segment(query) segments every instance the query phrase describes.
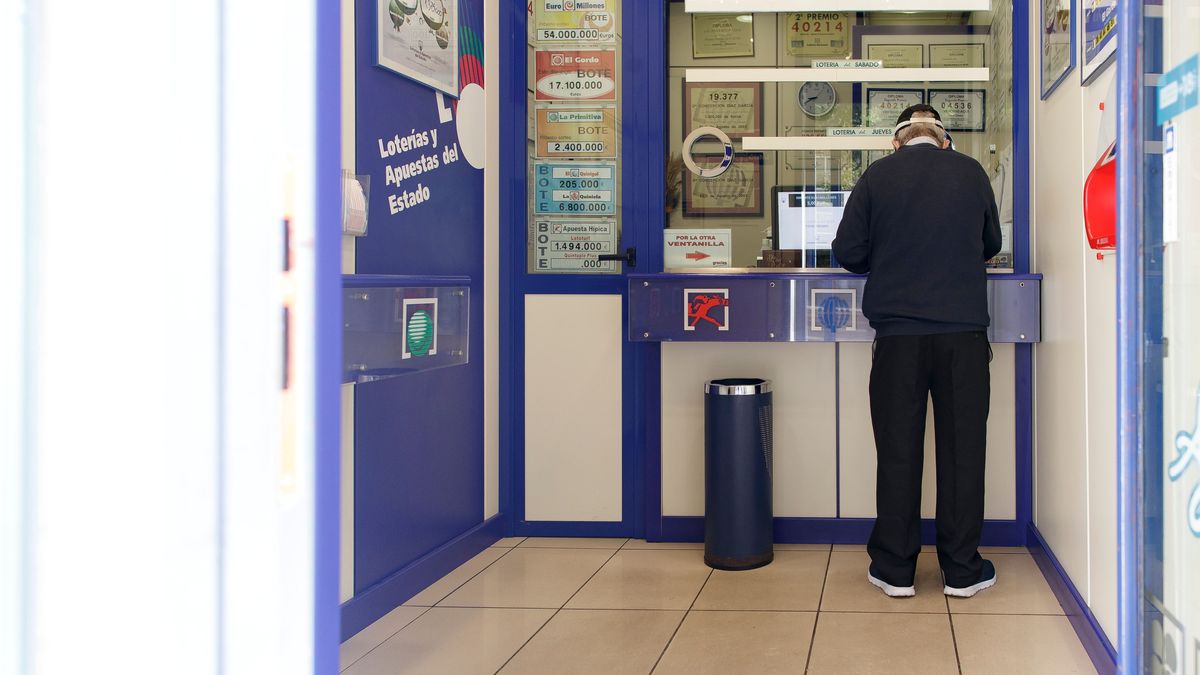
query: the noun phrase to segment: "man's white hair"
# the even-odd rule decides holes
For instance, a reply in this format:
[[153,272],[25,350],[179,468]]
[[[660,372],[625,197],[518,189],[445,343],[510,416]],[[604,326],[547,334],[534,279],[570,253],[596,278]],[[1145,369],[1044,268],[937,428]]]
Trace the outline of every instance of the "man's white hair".
[[934,139],[940,146],[945,144],[946,136],[943,127],[935,123],[936,119],[933,113],[921,111],[913,113],[908,125],[901,128],[896,132],[896,139],[901,145],[905,145],[912,140],[919,137],[926,137]]

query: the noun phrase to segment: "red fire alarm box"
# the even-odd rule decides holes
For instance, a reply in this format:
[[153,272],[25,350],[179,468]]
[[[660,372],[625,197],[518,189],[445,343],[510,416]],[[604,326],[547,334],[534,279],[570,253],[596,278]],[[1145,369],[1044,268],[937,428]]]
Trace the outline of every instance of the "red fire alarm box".
[[1116,141],[1112,142],[1090,173],[1085,183],[1083,201],[1086,233],[1091,248],[1100,250],[1116,248]]

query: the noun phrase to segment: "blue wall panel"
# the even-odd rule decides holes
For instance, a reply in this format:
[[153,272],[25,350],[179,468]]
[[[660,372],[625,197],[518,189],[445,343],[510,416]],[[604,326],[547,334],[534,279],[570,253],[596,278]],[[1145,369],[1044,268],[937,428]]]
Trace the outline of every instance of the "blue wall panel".
[[[375,0],[356,1],[356,172],[371,176],[369,234],[358,240],[356,270],[360,274],[457,275],[471,278],[471,363],[467,365],[355,386],[355,595],[377,584],[483,521],[483,369],[482,365],[483,233],[483,171],[470,165],[460,145],[458,161],[404,181],[399,188],[385,183],[387,165],[397,166],[434,152],[441,160],[443,148],[459,143],[457,103],[447,95],[444,106],[454,108],[454,119],[442,124],[434,90],[375,65]],[[483,86],[482,0],[460,0],[460,89],[473,82]],[[386,158],[380,156],[379,140],[432,130],[438,130],[438,145]],[[391,214],[387,197],[419,185],[429,188],[429,201],[398,214]]]

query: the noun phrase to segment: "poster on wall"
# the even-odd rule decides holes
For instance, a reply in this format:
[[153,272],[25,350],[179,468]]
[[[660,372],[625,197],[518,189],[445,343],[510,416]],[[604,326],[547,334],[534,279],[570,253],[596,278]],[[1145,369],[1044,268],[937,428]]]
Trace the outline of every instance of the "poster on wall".
[[582,43],[613,44],[615,40],[615,0],[531,0],[530,5],[533,16],[532,26],[534,40],[540,43]]
[[1066,78],[1069,73],[1075,66],[1075,21],[1073,7],[1073,0],[1041,0],[1040,37],[1041,98],[1045,100]]
[[457,98],[459,94],[459,65],[457,0],[377,0],[376,48],[378,65],[431,87]]
[[1084,85],[1088,84],[1108,65],[1114,60],[1117,46],[1117,0],[1082,0],[1084,4],[1082,26],[1083,35],[1081,76]]

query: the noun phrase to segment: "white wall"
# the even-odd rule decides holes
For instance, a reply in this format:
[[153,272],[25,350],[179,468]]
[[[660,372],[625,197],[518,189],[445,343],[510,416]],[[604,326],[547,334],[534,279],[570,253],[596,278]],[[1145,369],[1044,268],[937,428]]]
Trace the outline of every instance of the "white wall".
[[[1106,146],[1098,145],[1103,114],[1099,106],[1109,92],[1116,72],[1111,67],[1087,88],[1081,87],[1078,69],[1044,102],[1038,100],[1038,63],[1035,50],[1030,62],[1033,116],[1032,161],[1033,271],[1043,273],[1043,341],[1035,349],[1035,523],[1112,641],[1116,636],[1115,319],[1115,255],[1109,251],[1101,261],[1087,245],[1082,216],[1082,192],[1085,179]],[[1037,5],[1031,8],[1030,29],[1035,49],[1039,25]]]

